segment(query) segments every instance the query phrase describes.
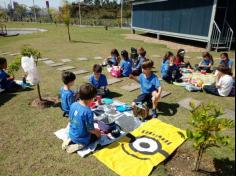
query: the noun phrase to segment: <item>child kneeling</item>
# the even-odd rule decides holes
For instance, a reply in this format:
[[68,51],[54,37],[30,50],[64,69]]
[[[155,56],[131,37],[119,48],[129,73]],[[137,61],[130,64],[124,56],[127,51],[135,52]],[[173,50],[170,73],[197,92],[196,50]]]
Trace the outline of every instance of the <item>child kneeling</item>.
[[97,93],[96,88],[94,87],[90,84],[85,84],[80,87],[80,101],[72,104],[70,110],[69,116],[70,120],[69,129],[69,136],[70,140],[66,146],[65,144],[65,148],[68,153],[73,153],[84,148],[85,147],[99,139],[101,135],[100,131],[95,129],[94,124],[94,115],[88,105],[92,102],[95,97]]
[[137,104],[142,103],[147,103],[147,106],[152,109],[152,113],[151,116],[152,118],[156,118],[158,115],[156,108],[161,97],[162,88],[160,82],[160,81],[156,75],[152,72],[152,69],[154,65],[154,62],[150,60],[146,60],[142,65],[142,72],[143,72],[139,77],[139,79],[138,79],[132,75],[129,77],[134,80],[141,84],[141,95],[137,97],[132,104],[134,108]]

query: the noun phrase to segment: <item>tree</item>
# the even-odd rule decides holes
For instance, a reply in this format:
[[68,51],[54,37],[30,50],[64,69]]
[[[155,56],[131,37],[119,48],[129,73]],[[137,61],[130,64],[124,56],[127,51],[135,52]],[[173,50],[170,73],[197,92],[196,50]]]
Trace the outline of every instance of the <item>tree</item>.
[[7,70],[10,75],[14,77],[15,77],[15,72],[16,72],[20,69],[21,61],[21,57],[19,56],[18,55],[8,67]]
[[206,150],[212,147],[218,147],[221,145],[225,146],[228,145],[229,141],[229,136],[224,135],[223,132],[228,129],[234,128],[235,126],[234,121],[228,119],[220,118],[218,118],[224,114],[222,110],[220,108],[213,104],[209,104],[207,105],[203,105],[199,108],[197,109],[192,105],[191,105],[194,110],[191,113],[191,123],[190,123],[193,128],[193,130],[187,129],[186,133],[189,140],[193,141],[193,144],[194,148],[198,150],[198,155],[195,162],[195,166],[194,171],[199,171],[200,166],[202,157]]
[[60,15],[62,19],[62,20],[66,26],[67,28],[67,30],[69,41],[71,41],[70,29],[71,17],[70,9],[71,9],[69,4],[66,0],[66,3],[65,1],[61,9],[61,13]]
[[16,17],[22,21],[24,16],[25,16],[25,15],[27,11],[26,6],[18,4],[15,6],[15,11],[14,12]]
[[[24,47],[21,52],[21,53],[22,56],[31,57],[31,56],[35,59],[36,67],[38,63],[38,59],[41,57],[41,53],[36,49],[28,47]],[[43,99],[41,95],[41,92],[40,85],[38,82],[37,87],[37,89],[38,97],[40,101],[43,101]]]
[[56,10],[51,8],[50,10],[49,8],[49,13],[53,22],[57,25],[57,23],[61,22],[60,21],[60,15],[59,11]]

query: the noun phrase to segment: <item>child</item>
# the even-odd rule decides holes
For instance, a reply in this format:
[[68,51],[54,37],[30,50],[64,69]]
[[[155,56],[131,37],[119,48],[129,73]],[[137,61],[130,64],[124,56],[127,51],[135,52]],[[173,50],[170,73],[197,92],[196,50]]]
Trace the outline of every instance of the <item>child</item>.
[[185,62],[185,58],[184,58],[186,53],[184,49],[179,49],[177,53],[175,64],[177,66],[180,68],[186,68],[191,69],[192,68],[190,63],[189,62]]
[[100,131],[95,129],[94,124],[94,117],[93,113],[89,107],[88,104],[92,102],[95,97],[97,93],[96,88],[94,87],[90,84],[85,84],[80,87],[80,101],[72,104],[69,115],[70,121],[69,128],[69,132],[70,142],[66,148],[67,152],[69,153],[73,153],[85,147],[94,142],[101,137],[101,135]]
[[7,64],[7,60],[5,58],[1,57],[0,58],[0,89],[2,89],[8,92],[15,92],[23,90],[22,86],[19,85],[14,81],[14,77],[11,76],[6,73],[6,70],[8,66]]
[[200,65],[196,65],[196,69],[199,71],[203,71],[202,70],[207,72],[210,73],[211,71],[211,67],[213,66],[214,62],[213,57],[210,53],[206,52],[201,56],[203,56],[203,60],[198,64]]
[[110,67],[114,66],[118,66],[121,60],[120,57],[119,53],[117,49],[112,49],[111,53],[111,57],[107,59],[107,63]]
[[203,88],[207,93],[212,94],[218,96],[220,96],[225,97],[230,96],[231,93],[233,93],[232,91],[235,83],[233,77],[232,79],[232,75],[231,70],[223,65],[221,65],[217,68],[216,77],[216,83],[215,85],[205,86]]
[[108,84],[106,76],[103,74],[102,73],[102,66],[95,64],[93,67],[93,76],[92,74],[89,78],[90,85],[91,83],[97,90],[99,95],[104,96],[108,93],[108,89],[107,88]]
[[138,56],[139,57],[135,60],[133,60],[133,68],[132,75],[137,76],[139,76],[142,72],[142,65],[146,59],[146,50],[145,52],[144,48],[140,47],[142,48],[138,48],[137,52]]
[[132,62],[129,58],[128,52],[125,50],[124,49],[121,53],[122,59],[121,65],[119,66],[121,66],[122,74],[123,77],[129,77],[132,72]]
[[142,66],[142,71],[143,73],[139,76],[139,80],[135,77],[132,75],[130,75],[130,79],[132,79],[136,81],[141,84],[141,95],[135,100],[134,101],[132,105],[134,107],[139,103],[147,103],[148,107],[152,109],[152,115],[151,113],[152,118],[156,118],[158,115],[156,108],[161,97],[162,88],[161,87],[160,82],[158,78],[152,71],[153,65],[154,67],[154,62],[150,60],[148,60],[144,62]]
[[61,99],[61,107],[63,112],[64,112],[63,116],[66,117],[68,117],[70,109],[70,106],[77,100],[78,96],[75,91],[72,90],[72,88],[74,85],[76,78],[75,74],[71,72],[63,72],[62,75],[62,80],[64,84],[60,91]]
[[233,63],[234,64],[232,60],[229,59],[229,57],[228,53],[222,53],[220,57],[221,57],[220,65],[222,65],[228,68],[232,71],[233,67]]
[[161,71],[162,79],[169,83],[172,83],[176,81],[179,82],[181,77],[182,77],[182,74],[180,72],[179,67],[175,65],[175,58],[172,52],[167,52],[164,59],[161,67]]

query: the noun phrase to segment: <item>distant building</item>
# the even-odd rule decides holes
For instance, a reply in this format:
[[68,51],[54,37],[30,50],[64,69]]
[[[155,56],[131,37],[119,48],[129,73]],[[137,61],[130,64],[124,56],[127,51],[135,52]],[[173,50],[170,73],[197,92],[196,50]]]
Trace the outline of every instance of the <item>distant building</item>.
[[132,4],[132,23],[131,25],[133,30],[140,30],[149,32],[154,34],[179,38],[203,42],[207,43],[208,49],[229,49],[231,45],[234,38],[235,24],[235,0],[131,0]]

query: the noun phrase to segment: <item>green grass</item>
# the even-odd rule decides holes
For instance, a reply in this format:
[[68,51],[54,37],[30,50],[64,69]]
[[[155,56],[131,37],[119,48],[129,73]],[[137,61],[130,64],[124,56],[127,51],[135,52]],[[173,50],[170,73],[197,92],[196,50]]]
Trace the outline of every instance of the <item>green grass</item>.
[[[28,105],[31,100],[37,97],[37,91],[31,91],[8,95],[1,95],[0,100],[0,130],[1,138],[0,147],[1,151],[0,156],[0,175],[74,175],[93,176],[102,175],[107,176],[116,175],[92,156],[82,159],[75,155],[69,155],[61,150],[61,143],[52,133],[61,128],[65,127],[68,122],[62,115],[60,108],[51,108],[42,110],[32,108]],[[90,58],[96,56],[100,56],[104,57],[108,56],[112,48],[125,49],[130,50],[130,47],[138,47],[143,46],[147,51],[149,56],[156,54],[162,55],[169,50],[165,45],[147,44],[143,42],[124,39],[120,34],[130,33],[130,30],[110,29],[106,31],[102,28],[84,28],[72,27],[71,32],[72,38],[74,42],[68,42],[66,30],[65,26],[61,26],[38,24],[8,24],[8,27],[38,27],[48,29],[48,32],[25,35],[21,35],[17,37],[0,38],[0,52],[8,51],[19,52],[23,45],[30,45],[38,49],[42,52],[43,56],[58,61],[63,58],[69,58],[74,59],[83,56]],[[217,103],[221,107],[235,110],[235,102],[234,98],[222,98],[209,95],[202,93],[190,93],[181,88],[161,82],[166,91],[171,91],[172,95],[162,100],[160,104],[167,113],[160,115],[161,120],[183,129],[187,129],[190,114],[187,110],[177,107],[177,102],[186,97],[191,97],[204,102],[204,103],[213,102]],[[39,67],[41,78],[41,86],[43,95],[58,95],[59,89],[62,86],[60,73],[40,62]],[[232,137],[232,145],[228,148],[224,147],[210,150],[208,153],[213,157],[219,159],[228,158],[233,162],[235,159],[235,139],[234,141],[235,133],[233,130],[229,132]],[[115,84],[109,88],[114,92],[118,92],[121,96],[117,98],[125,102],[130,103],[139,93],[139,91],[128,93],[120,89],[121,85],[125,85],[132,80],[125,79],[119,85]],[[90,59],[90,61],[84,62],[75,61],[67,64],[75,66],[80,69],[86,69],[90,71],[93,65],[96,61]],[[152,172],[152,175],[165,175],[164,167],[162,166]],[[76,84],[78,86],[84,82],[82,76],[78,76]],[[154,59],[157,68],[160,68],[161,59]],[[182,147],[187,150],[192,150],[190,144],[186,143]],[[189,56],[194,57],[201,55],[201,53],[188,53]],[[198,58],[189,60],[194,64],[199,62]],[[21,69],[17,75],[20,80],[23,73]],[[10,63],[13,58],[9,56],[7,58]],[[212,54],[219,57],[219,53]],[[233,51],[229,54],[233,57]]]

